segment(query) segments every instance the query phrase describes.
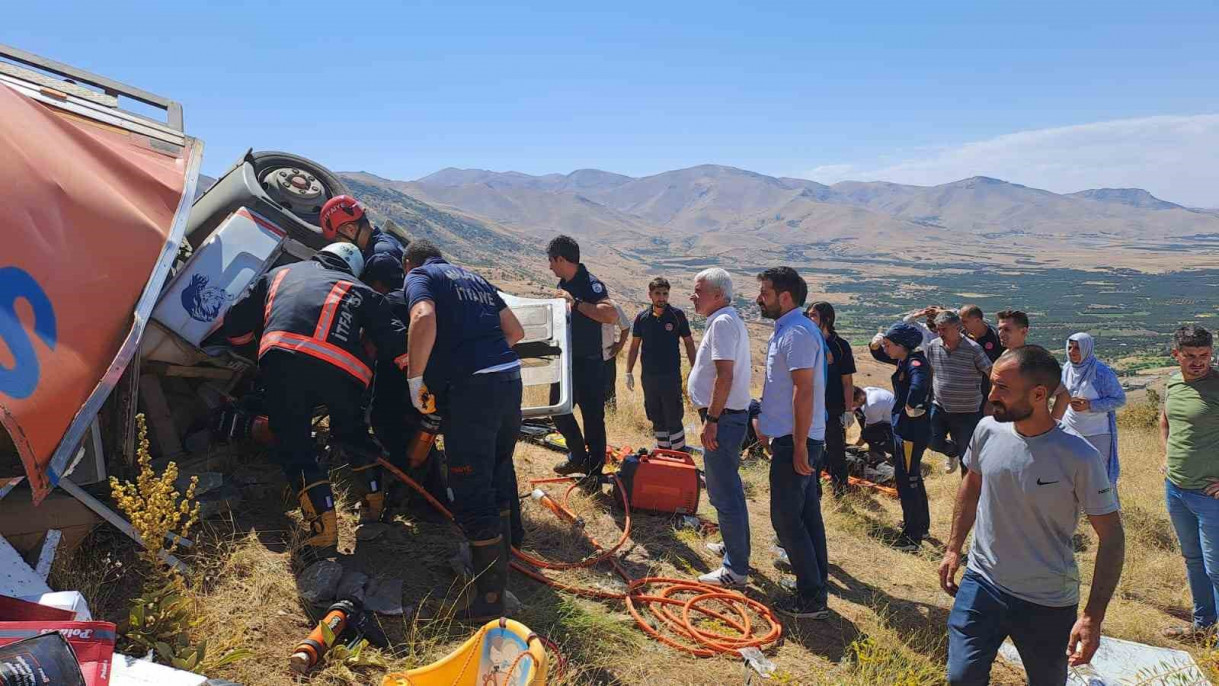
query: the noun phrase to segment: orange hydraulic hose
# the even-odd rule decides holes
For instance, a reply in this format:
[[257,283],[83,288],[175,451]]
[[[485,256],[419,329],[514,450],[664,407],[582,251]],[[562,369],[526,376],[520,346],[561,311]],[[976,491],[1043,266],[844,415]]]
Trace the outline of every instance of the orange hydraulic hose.
[[[782,627],[769,607],[738,592],[694,581],[665,577],[645,577],[633,580],[613,555],[626,543],[631,529],[631,512],[621,483],[616,475],[612,475],[623,496],[625,512],[623,534],[614,546],[606,549],[582,528],[586,538],[598,553],[576,563],[557,563],[539,559],[514,547],[512,551],[516,557],[541,569],[563,570],[590,567],[607,560],[615,571],[629,586],[625,593],[573,586],[553,580],[536,570],[515,561],[510,562],[512,568],[538,582],[578,596],[607,600],[622,600],[642,631],[663,644],[699,657],[710,657],[724,653],[734,653],[745,647],[767,647],[782,637]],[[419,493],[436,509],[452,521],[452,513],[409,476],[383,458],[377,460],[392,475]],[[571,482],[559,507],[563,516],[576,523],[580,520],[569,508],[570,495],[579,484],[573,476],[531,480],[530,485]],[[738,633],[737,637],[698,629],[692,617],[692,612],[717,620]],[[769,627],[760,637],[754,633],[749,610],[765,620]],[[640,611],[646,606],[656,624],[677,637],[673,638],[658,630]],[[706,603],[717,603],[727,608],[736,617],[702,606]],[[657,594],[645,594],[640,591],[649,585],[661,588]],[[681,606],[680,616],[670,611],[667,606]],[[678,594],[694,594],[686,600],[671,597]]]

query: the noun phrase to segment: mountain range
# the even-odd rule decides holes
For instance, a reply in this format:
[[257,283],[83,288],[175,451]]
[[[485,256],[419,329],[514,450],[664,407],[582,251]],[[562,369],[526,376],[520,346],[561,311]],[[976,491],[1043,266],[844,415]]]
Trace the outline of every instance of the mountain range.
[[[343,173],[344,179],[375,208],[387,202],[456,216],[485,232],[471,241],[480,254],[497,251],[496,241],[520,251],[522,244],[535,251],[555,234],[568,233],[581,240],[590,256],[637,267],[630,273],[723,264],[746,270],[769,264],[818,265],[830,272],[866,267],[871,273],[967,267],[1123,267],[1148,271],[1166,271],[1214,263],[1219,243],[1219,214],[1166,202],[1141,189],[1093,189],[1065,195],[981,176],[935,186],[848,181],[827,185],[804,179],[771,176],[726,166],[703,165],[639,178],[593,169],[543,175],[449,168],[412,181],[391,180],[365,172]],[[409,230],[410,217],[398,222]]]

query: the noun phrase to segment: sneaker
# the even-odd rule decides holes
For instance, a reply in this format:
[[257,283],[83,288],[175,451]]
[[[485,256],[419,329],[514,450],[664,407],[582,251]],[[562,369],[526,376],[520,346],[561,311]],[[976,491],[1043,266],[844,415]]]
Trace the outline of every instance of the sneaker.
[[554,466],[554,472],[562,476],[568,476],[574,474],[584,474],[588,472],[588,467],[585,461],[575,459],[572,455],[568,454],[567,458],[565,461]]
[[918,551],[921,546],[921,541],[913,539],[905,535],[901,535],[898,539],[894,541],[891,545],[894,549],[903,552],[912,553]]
[[830,612],[827,605],[823,602],[808,601],[798,597],[793,597],[777,604],[776,609],[781,613],[799,619],[823,620],[829,618]]
[[946,462],[945,473],[951,474],[959,471],[959,463],[958,458],[954,457],[949,457]]
[[716,555],[722,557],[726,554],[726,545],[722,542],[708,542],[704,545],[706,549]]
[[699,576],[698,581],[704,584],[726,588],[735,589],[746,588],[748,576],[740,576],[725,567],[721,567],[712,572]]

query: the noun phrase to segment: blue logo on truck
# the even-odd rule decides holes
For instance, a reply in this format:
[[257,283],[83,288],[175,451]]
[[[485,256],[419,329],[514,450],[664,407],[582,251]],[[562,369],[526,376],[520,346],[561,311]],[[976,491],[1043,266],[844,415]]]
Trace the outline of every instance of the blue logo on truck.
[[188,315],[194,320],[206,323],[214,321],[231,297],[224,289],[210,286],[208,276],[201,274],[192,274],[190,283],[181,292],[181,303]]
[[53,305],[43,289],[28,272],[16,267],[0,268],[0,343],[6,345],[14,363],[11,368],[0,365],[0,393],[19,399],[27,398],[37,390],[40,377],[40,364],[29,334],[17,316],[16,307],[17,300],[26,300],[33,312],[33,332],[49,349],[54,349],[57,342],[57,324]]

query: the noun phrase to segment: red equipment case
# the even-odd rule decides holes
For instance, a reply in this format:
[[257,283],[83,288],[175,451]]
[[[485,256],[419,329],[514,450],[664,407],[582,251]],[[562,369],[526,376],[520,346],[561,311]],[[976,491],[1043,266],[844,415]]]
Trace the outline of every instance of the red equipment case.
[[[626,498],[632,510],[640,510],[664,513],[693,514],[697,512],[701,491],[700,473],[691,456],[685,452],[660,449],[656,449],[648,453],[633,455],[624,460],[619,472],[619,478],[626,490]],[[622,495],[615,484],[615,501],[620,503]]]

